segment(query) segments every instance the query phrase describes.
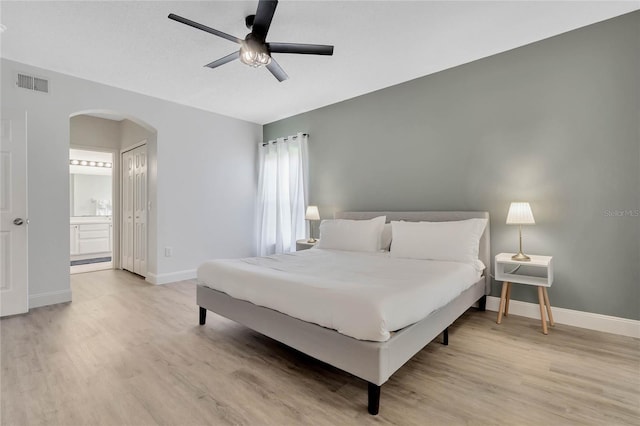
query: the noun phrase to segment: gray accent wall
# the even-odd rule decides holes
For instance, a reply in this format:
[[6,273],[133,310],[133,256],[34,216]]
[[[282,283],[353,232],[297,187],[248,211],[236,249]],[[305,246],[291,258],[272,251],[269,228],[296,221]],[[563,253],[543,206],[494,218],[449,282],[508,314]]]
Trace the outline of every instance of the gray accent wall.
[[[504,224],[510,201],[530,201],[537,225],[523,228],[524,252],[555,256],[555,281],[549,292],[552,306],[640,320],[640,12],[634,12],[513,50],[352,99],[265,125],[262,136],[268,140],[302,131],[310,133],[310,204],[318,204],[322,218],[330,218],[336,210],[487,210],[491,213],[492,253],[517,251],[517,227]],[[511,299],[538,303],[535,288],[514,284]],[[493,283],[492,295],[499,295],[499,283]]]

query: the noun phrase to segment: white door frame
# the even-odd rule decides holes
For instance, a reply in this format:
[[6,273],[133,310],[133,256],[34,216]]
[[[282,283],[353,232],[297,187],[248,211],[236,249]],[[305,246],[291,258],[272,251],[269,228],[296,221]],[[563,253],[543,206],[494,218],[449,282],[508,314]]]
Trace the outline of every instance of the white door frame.
[[[112,153],[112,223],[113,227],[112,232],[112,264],[114,269],[120,268],[120,202],[121,196],[119,192],[120,190],[120,160],[118,157],[118,150],[110,148],[75,144],[70,144],[68,148],[90,151]],[[71,217],[71,212],[69,212],[69,217]]]
[[[1,118],[0,131],[1,136],[0,175],[0,264],[0,316],[14,315],[29,312],[28,261],[28,214],[27,133],[27,112],[23,110],[3,109],[0,113]],[[1,188],[8,183],[7,187]]]

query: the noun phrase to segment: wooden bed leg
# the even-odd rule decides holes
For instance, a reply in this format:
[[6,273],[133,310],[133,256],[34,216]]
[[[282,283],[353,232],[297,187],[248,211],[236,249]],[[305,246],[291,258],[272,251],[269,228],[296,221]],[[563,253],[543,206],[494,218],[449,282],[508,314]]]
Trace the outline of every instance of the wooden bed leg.
[[368,385],[368,412],[372,415],[376,415],[379,413],[380,395],[381,386],[379,386],[369,382]]
[[443,345],[448,345],[448,326],[443,332]]
[[200,325],[204,325],[206,322],[206,317],[207,309],[202,307],[199,307],[199,323]]
[[508,282],[504,281],[502,285],[500,304],[497,319],[497,324],[501,324],[502,319],[505,309],[506,297],[508,286]]
[[478,307],[479,311],[486,311],[486,306],[487,296],[485,295],[478,300]]

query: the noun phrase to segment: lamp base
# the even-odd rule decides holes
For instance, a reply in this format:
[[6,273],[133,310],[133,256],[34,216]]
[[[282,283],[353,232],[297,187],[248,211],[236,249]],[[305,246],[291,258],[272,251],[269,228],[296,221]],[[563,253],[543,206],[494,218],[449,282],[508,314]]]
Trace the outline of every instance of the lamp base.
[[520,261],[524,261],[524,262],[532,260],[531,259],[531,258],[521,252],[518,253],[512,256],[512,260]]
[[307,241],[307,243],[314,243],[318,241],[314,238],[309,238]]

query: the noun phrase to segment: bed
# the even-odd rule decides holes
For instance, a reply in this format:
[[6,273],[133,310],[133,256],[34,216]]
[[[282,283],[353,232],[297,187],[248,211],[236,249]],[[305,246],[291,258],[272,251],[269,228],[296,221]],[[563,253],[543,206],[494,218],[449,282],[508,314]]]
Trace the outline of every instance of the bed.
[[[391,375],[436,337],[443,333],[443,343],[448,345],[448,327],[464,312],[477,303],[480,310],[485,310],[486,296],[490,290],[490,233],[487,212],[461,212],[336,212],[335,219],[355,219],[364,220],[385,215],[387,222],[401,220],[413,222],[423,221],[436,222],[456,221],[477,218],[487,218],[487,224],[480,239],[478,258],[484,265],[485,269],[448,302],[428,312],[426,317],[395,330],[382,330],[379,334],[359,334],[358,326],[349,323],[330,325],[324,324],[321,319],[310,322],[282,313],[279,306],[260,302],[256,304],[249,302],[252,298],[243,294],[236,298],[230,295],[232,287],[219,285],[220,289],[210,288],[216,278],[204,264],[198,271],[197,301],[201,325],[205,325],[207,309],[230,319],[313,357],[361,378],[368,383],[368,412],[373,415],[379,412],[381,387]],[[265,275],[263,282],[286,286],[288,277],[294,274],[277,271],[269,276]],[[319,250],[315,253],[305,253],[306,257],[332,256]],[[222,272],[218,269],[220,282],[229,280]],[[340,294],[340,299],[350,300],[348,291]],[[358,262],[360,258],[353,258],[353,262]],[[261,265],[249,265],[254,269]],[[340,329],[340,333],[329,326]],[[307,315],[315,315],[312,311]],[[279,284],[278,277],[282,278]]]

